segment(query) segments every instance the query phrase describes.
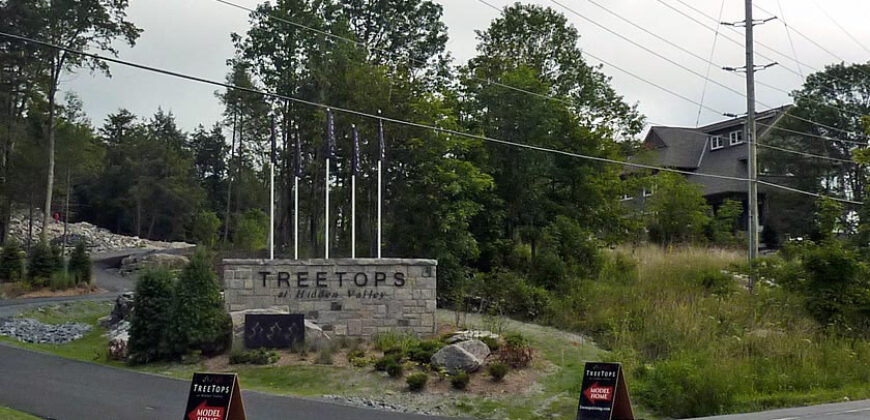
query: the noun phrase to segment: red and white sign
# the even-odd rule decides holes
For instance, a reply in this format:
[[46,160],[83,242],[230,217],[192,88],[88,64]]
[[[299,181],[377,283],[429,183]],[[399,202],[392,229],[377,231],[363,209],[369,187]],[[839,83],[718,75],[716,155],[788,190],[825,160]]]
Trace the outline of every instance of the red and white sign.
[[205,401],[203,401],[192,411],[188,415],[188,420],[224,420],[224,407],[219,407],[207,406]]
[[587,388],[584,392],[584,394],[589,401],[594,404],[598,402],[598,401],[607,402],[611,401],[613,397],[613,386],[601,386],[597,384],[599,383],[594,383],[591,387]]

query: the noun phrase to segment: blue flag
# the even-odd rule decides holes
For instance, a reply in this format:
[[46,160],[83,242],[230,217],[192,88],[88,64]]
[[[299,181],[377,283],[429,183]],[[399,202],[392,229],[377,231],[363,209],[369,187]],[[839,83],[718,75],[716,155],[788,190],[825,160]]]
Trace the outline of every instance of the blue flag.
[[334,117],[333,113],[331,109],[327,109],[327,124],[325,142],[325,158],[331,159],[336,157],[336,150],[335,127]]
[[353,144],[352,147],[352,175],[358,175],[360,171],[360,157],[359,136],[357,128],[354,124],[352,127]]
[[303,173],[301,153],[301,137],[299,133],[299,129],[298,125],[295,125],[294,136],[295,136],[294,149],[294,171],[295,177],[299,178],[303,178]]

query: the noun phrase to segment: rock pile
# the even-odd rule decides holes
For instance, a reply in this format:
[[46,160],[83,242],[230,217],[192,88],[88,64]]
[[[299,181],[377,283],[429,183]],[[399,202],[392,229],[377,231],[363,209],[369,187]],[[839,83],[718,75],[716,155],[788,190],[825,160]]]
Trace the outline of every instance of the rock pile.
[[[67,230],[67,246],[73,246],[80,242],[84,242],[91,252],[104,252],[114,250],[136,248],[155,248],[162,249],[185,248],[193,245],[182,242],[167,242],[155,241],[115,234],[105,229],[86,222],[68,223]],[[10,224],[10,236],[22,243],[26,243],[28,238],[28,232],[31,232],[31,241],[35,242],[39,240],[39,235],[42,230],[41,212],[37,210],[34,211],[33,225],[31,230],[28,212],[17,210],[12,213]],[[64,229],[63,223],[56,223],[52,221],[47,230],[47,235],[52,244],[61,245]]]
[[91,325],[79,323],[50,324],[46,324],[30,318],[15,318],[0,322],[0,335],[10,336],[27,343],[40,343],[63,344],[82,338],[84,334],[91,330]]
[[127,276],[145,269],[149,269],[164,268],[170,270],[180,270],[189,263],[189,259],[184,256],[164,253],[152,252],[145,254],[128,256],[122,259],[119,271],[121,275]]
[[108,357],[114,360],[125,360],[129,354],[128,344],[129,340],[130,323],[134,308],[134,292],[125,292],[117,297],[111,315],[102,318],[98,321],[99,325],[107,329],[108,331],[107,335],[109,339],[108,350]]

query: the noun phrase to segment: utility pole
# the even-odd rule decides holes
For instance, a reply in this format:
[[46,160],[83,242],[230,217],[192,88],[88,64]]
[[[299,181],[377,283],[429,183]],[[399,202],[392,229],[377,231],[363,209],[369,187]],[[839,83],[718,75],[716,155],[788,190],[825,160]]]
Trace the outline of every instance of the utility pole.
[[[758,225],[759,221],[757,187],[757,134],[756,117],[755,84],[754,33],[753,4],[751,0],[745,0],[745,33],[747,96],[747,125],[746,129],[748,149],[748,176],[749,232],[749,248],[748,255],[751,267],[758,253]],[[750,275],[750,290],[754,287],[755,275]]]
[[757,68],[755,63],[754,38],[754,26],[777,18],[773,17],[758,21],[754,20],[753,13],[753,0],[745,0],[745,20],[741,23],[722,23],[731,26],[745,26],[745,67],[741,69],[732,67],[725,67],[724,70],[735,71],[746,70],[746,86],[747,108],[745,133],[747,146],[748,211],[748,255],[750,267],[750,290],[754,289],[755,277],[752,267],[754,260],[758,257],[759,241],[759,218],[757,182],[757,137],[755,75],[757,71],[766,69],[778,63],[771,63]]

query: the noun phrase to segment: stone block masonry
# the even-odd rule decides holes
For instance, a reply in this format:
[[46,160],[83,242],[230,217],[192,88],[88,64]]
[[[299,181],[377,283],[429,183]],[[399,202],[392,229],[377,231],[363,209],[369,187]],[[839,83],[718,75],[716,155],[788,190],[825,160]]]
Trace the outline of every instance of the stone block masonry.
[[437,330],[436,319],[436,261],[421,259],[330,259],[290,260],[226,259],[222,264],[226,303],[230,311],[261,309],[287,305],[291,313],[300,313],[331,334],[358,337],[367,337],[379,332],[398,331],[420,336],[434,336]]

